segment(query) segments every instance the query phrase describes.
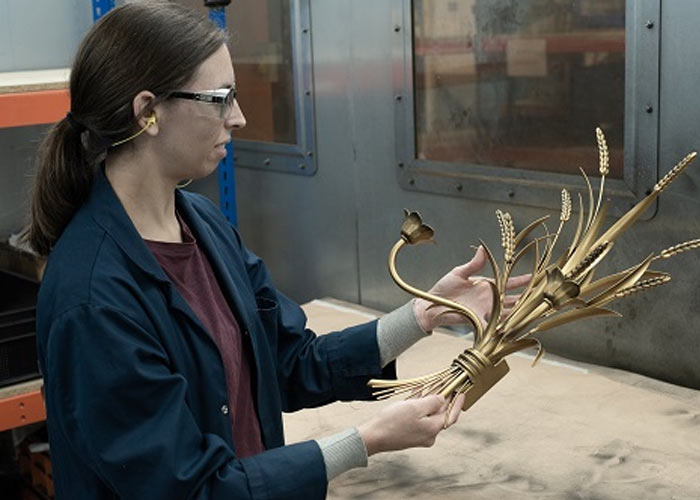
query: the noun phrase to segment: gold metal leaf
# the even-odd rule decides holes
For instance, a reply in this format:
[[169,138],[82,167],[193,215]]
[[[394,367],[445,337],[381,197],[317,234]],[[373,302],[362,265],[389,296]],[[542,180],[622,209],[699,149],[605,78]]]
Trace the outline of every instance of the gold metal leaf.
[[[492,292],[492,306],[488,324],[484,332],[484,337],[486,338],[493,335],[500,320],[503,306],[500,293],[496,284],[489,280],[487,282],[489,285]],[[480,343],[481,339],[476,339],[476,344]]]
[[616,316],[620,317],[621,315],[615,311],[608,309],[596,307],[585,307],[570,310],[559,313],[540,323],[528,332],[528,335],[539,333],[576,321],[583,319],[604,316]]
[[577,227],[569,249],[566,256],[571,256],[576,248],[583,229],[583,224],[584,212],[582,198],[580,193],[576,193],[578,194],[579,209]]
[[539,340],[537,341],[538,351],[531,365],[531,367],[535,367],[543,357],[545,353],[545,351]]
[[[603,277],[589,284],[581,284],[581,296],[586,297],[591,296],[601,291],[610,287],[614,284],[618,282],[627,275],[634,268],[631,268],[624,271]],[[669,275],[666,273],[648,270],[639,278],[643,280],[658,278]]]
[[611,242],[606,241],[593,248],[575,268],[567,275],[567,279],[576,280],[585,275],[586,275],[596,267],[609,252],[613,245]]
[[523,338],[518,340],[503,344],[495,351],[494,355],[501,359],[509,355],[522,350],[526,349],[540,346],[540,342],[534,338]]
[[584,234],[590,227],[592,222],[595,209],[594,204],[594,195],[592,187],[589,179],[587,175],[581,167],[580,170],[586,184],[588,194],[589,202],[588,216],[584,231]]
[[617,282],[607,289],[589,301],[588,304],[592,306],[601,306],[613,300],[617,292],[627,287],[634,285],[644,274],[647,270],[652,260],[652,255],[650,255],[625,275]]
[[607,239],[601,238],[594,244],[593,242],[605,219],[609,205],[609,202],[605,202],[600,211],[593,220],[590,227],[586,231],[581,241],[578,245],[572,256],[568,260],[566,264],[562,268],[562,272],[567,275],[570,272],[588,255],[592,248],[593,248]]
[[537,227],[543,224],[550,216],[546,215],[537,219],[531,223],[518,233],[515,239],[515,245],[516,247]]

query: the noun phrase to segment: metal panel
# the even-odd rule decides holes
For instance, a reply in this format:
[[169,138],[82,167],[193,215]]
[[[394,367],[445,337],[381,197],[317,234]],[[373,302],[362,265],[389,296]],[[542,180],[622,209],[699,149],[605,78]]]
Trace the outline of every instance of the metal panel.
[[317,168],[314,153],[315,147],[313,82],[312,72],[313,62],[312,55],[311,18],[309,0],[290,0],[290,15],[291,29],[296,129],[297,132],[296,144],[291,145],[236,139],[235,144],[236,152],[234,158],[238,166],[291,173],[310,176],[315,174]]
[[63,0],[59,2],[37,1],[32,2],[12,0],[0,0],[0,72],[35,70],[68,67],[79,43],[83,36],[92,25],[92,0]]
[[20,232],[27,220],[30,204],[30,198],[33,176],[33,159],[39,142],[48,129],[47,125],[0,129],[0,136],[0,198],[0,239],[6,241],[9,234]]
[[[400,17],[394,28],[394,92],[396,135],[396,165],[400,184],[405,189],[549,208],[558,208],[560,188],[583,191],[586,186],[580,176],[521,170],[497,166],[469,165],[416,159],[414,118],[412,0],[395,0],[395,7]],[[658,115],[659,27],[660,0],[627,1],[626,95],[625,112],[625,159],[624,180],[609,179],[606,192],[616,203],[620,211],[624,211],[656,183]]]
[[[300,302],[329,295],[388,311],[410,298],[391,281],[386,268],[386,256],[398,236],[404,207],[421,211],[426,221],[436,228],[437,245],[423,245],[402,254],[397,266],[408,282],[426,289],[450,268],[469,259],[479,238],[497,247],[501,238],[493,212],[497,208],[509,210],[519,224],[552,212],[515,202],[506,196],[491,201],[402,188],[397,181],[396,142],[403,140],[396,130],[394,95],[397,75],[403,78],[403,58],[395,59],[396,37],[402,37],[404,1],[380,2],[373,0],[313,0],[312,7],[318,174],[307,178],[253,169],[237,169],[240,226],[246,243],[264,258],[279,288]],[[700,271],[696,255],[689,254],[658,265],[675,279],[665,290],[652,291],[614,306],[626,318],[593,320],[541,336],[547,350],[575,358],[628,369],[673,382],[700,388],[699,342],[697,332],[700,327]],[[660,24],[665,30],[639,32],[662,37],[659,115],[650,114],[652,122],[659,116],[658,148],[662,175],[689,150],[699,148],[697,118],[700,114],[700,100],[686,98],[695,95],[700,79],[700,68],[687,62],[700,59],[700,3],[693,0],[665,2]],[[700,233],[700,165],[694,166],[662,196],[656,218],[639,223],[616,246],[601,272],[619,270],[653,252]],[[657,139],[635,135],[636,148],[650,140],[653,147],[639,150],[637,161],[656,163]],[[643,88],[648,84],[637,75],[631,90],[645,117]],[[215,197],[215,180],[211,178],[198,185]],[[554,177],[546,177],[553,187],[559,181]],[[645,22],[644,15],[638,13],[634,16]]]
[[300,302],[324,296],[332,296],[359,303],[356,202],[357,198],[353,154],[354,123],[349,100],[352,72],[351,59],[352,26],[342,22],[355,8],[354,2],[318,0],[312,2],[314,71],[307,67],[304,71],[313,79],[317,145],[313,159],[326,166],[313,176],[291,176],[281,172],[258,169],[238,168],[236,173],[239,226],[246,244],[264,259],[273,278],[282,291]]

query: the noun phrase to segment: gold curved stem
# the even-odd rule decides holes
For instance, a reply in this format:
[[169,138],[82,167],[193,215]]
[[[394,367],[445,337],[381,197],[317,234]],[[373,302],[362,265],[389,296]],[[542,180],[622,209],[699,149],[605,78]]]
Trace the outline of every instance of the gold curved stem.
[[473,311],[458,303],[423,291],[408,284],[399,276],[396,267],[396,257],[399,251],[407,242],[402,237],[393,247],[390,252],[388,262],[390,275],[399,287],[411,294],[424,299],[435,304],[441,305],[460,312],[468,318],[474,329],[475,340],[483,337],[483,328],[480,319]]

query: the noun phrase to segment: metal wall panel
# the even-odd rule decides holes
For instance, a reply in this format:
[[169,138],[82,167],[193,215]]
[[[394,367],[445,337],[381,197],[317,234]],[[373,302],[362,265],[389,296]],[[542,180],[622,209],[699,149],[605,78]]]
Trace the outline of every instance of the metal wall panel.
[[19,232],[27,220],[34,169],[33,158],[40,140],[48,128],[47,126],[33,126],[14,128],[0,129],[0,183],[0,237],[5,241],[10,234]]
[[[318,160],[318,174],[310,178],[247,170],[238,171],[238,194],[241,229],[249,246],[265,258],[278,285],[298,301],[331,295],[388,311],[410,298],[390,281],[386,266],[387,253],[398,236],[404,207],[421,211],[425,219],[435,227],[437,244],[408,249],[398,261],[399,272],[410,282],[425,288],[449,269],[471,257],[479,237],[497,247],[500,241],[494,209],[508,209],[517,221],[529,221],[548,212],[543,209],[403,190],[398,184],[392,66],[403,63],[391,52],[401,15],[396,2],[316,0],[311,3]],[[700,388],[700,298],[698,254],[686,254],[657,266],[674,274],[672,285],[615,304],[625,319],[599,319],[544,334],[542,338],[546,349],[575,358],[628,369],[673,382]],[[688,62],[700,59],[700,3],[690,0],[664,2],[660,26],[661,40],[659,163],[662,175],[689,150],[699,148],[697,118],[700,114],[700,100],[695,99],[700,78],[698,67]],[[639,222],[617,245],[601,272],[614,271],[678,241],[700,235],[700,164],[694,167],[661,197],[659,212],[652,220]]]
[[352,59],[352,26],[341,21],[354,8],[352,3],[323,1],[311,2],[311,33],[314,63],[316,119],[317,163],[325,166],[310,177],[247,169],[237,169],[237,196],[239,211],[239,225],[248,246],[264,258],[280,288],[300,302],[326,295],[356,302],[360,300],[358,281],[356,167],[353,155],[357,145],[353,135],[355,125],[351,102],[354,95],[351,65],[346,62]]
[[[394,107],[394,65],[404,63],[394,54],[396,27],[401,21],[400,2],[311,0],[311,23],[318,173],[311,177],[244,169],[237,171],[240,228],[248,245],[264,258],[280,288],[300,302],[328,295],[388,310],[410,298],[393,284],[386,269],[386,257],[398,234],[404,207],[419,210],[436,229],[437,245],[412,248],[402,254],[398,264],[401,274],[410,282],[427,289],[436,278],[470,257],[479,237],[497,247],[500,240],[493,210],[508,209],[517,221],[529,221],[548,212],[544,209],[403,190],[398,183]],[[571,357],[635,371],[700,389],[700,286],[698,253],[683,255],[656,266],[672,273],[675,280],[665,288],[633,297],[615,306],[626,318],[593,320],[542,335],[546,349]],[[694,61],[700,59],[700,4],[694,0],[664,1],[659,26],[661,35],[658,160],[661,175],[688,151],[700,147],[698,131],[700,71]],[[619,269],[655,251],[700,234],[700,164],[693,167],[663,195],[655,218],[641,222],[619,242],[602,271]],[[0,191],[0,233],[16,231],[24,217],[30,180],[30,159],[44,126],[0,131],[4,183]],[[212,176],[192,186],[217,199],[216,177]],[[646,83],[640,82],[629,90],[637,93]],[[66,45],[63,49],[64,66],[69,51]],[[656,162],[656,158],[642,157],[639,161]],[[11,3],[0,3],[0,12]]]
[[[673,281],[663,289],[631,297],[615,307],[626,316],[621,320],[592,321],[579,327],[574,335],[552,334],[551,348],[565,355],[631,370],[673,382],[700,388],[700,365],[697,361],[700,351],[700,270],[698,253],[682,255],[654,266],[672,273]],[[700,101],[696,98],[700,72],[692,62],[700,58],[700,32],[696,29],[700,19],[700,3],[693,0],[673,1],[662,3],[659,114],[659,176],[663,175],[688,152],[700,148],[698,117],[700,113]],[[660,197],[658,214],[652,220],[638,223],[613,251],[619,256],[620,264],[645,257],[650,251],[664,248],[680,241],[700,235],[700,164],[695,164]],[[650,157],[640,161],[654,161]]]
[[36,0],[32,1],[18,0],[0,0],[0,72],[32,70],[67,67],[71,65],[73,55],[82,37],[93,24],[91,0]]

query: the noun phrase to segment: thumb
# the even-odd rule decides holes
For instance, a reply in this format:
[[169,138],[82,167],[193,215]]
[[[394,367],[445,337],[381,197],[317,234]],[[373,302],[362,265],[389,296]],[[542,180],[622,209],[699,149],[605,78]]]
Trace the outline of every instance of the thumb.
[[474,255],[471,260],[461,266],[457,267],[457,272],[462,278],[467,278],[479,272],[484,266],[487,260],[486,253],[485,249],[480,245],[477,249]]

